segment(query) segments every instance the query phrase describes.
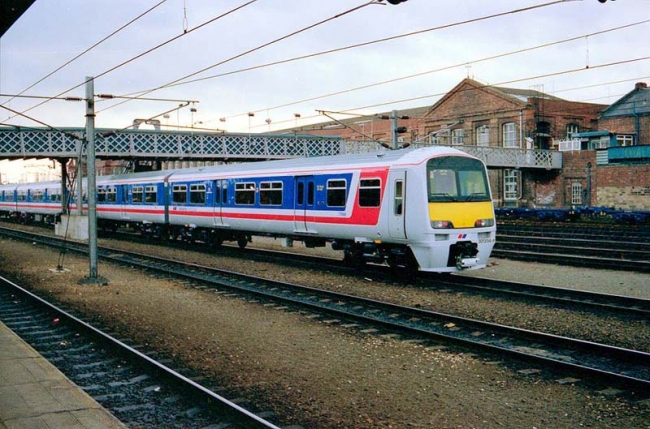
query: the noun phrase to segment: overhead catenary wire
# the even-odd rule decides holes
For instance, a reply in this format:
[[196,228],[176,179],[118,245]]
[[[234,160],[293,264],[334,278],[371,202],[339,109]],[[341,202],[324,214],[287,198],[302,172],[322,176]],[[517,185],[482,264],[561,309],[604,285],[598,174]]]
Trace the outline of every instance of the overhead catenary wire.
[[[147,90],[142,91],[136,94],[146,95],[158,90],[163,89],[178,83],[184,80],[239,58],[267,47],[316,27],[354,12],[372,4],[377,4],[376,0],[372,0],[363,4],[347,10],[330,17],[287,34],[262,44],[236,55],[206,67],[170,82]],[[97,113],[116,107],[127,102],[125,101],[98,111]],[[139,95],[135,95],[134,98],[137,99]],[[559,0],[562,1],[569,1],[567,0]]]
[[[243,8],[259,0],[250,0],[246,2],[207,21],[206,21],[198,26],[186,31],[151,48],[109,69],[94,76],[94,81],[150,53],[189,34],[214,22]],[[59,97],[80,87],[84,86],[89,82],[86,80],[81,83],[74,86],[54,96],[55,97]],[[21,113],[25,113],[43,105],[51,100],[46,100],[25,110]]]
[[468,64],[474,64],[532,51],[582,39],[587,36],[594,36],[628,28],[639,25],[650,23],[650,20],[644,20],[582,35],[572,37],[525,48],[458,63],[408,75],[380,81],[364,85],[333,92],[278,105],[252,110],[245,113],[241,113],[225,116],[226,119],[247,115],[249,112],[256,113],[278,109],[304,103],[371,88],[409,79],[423,76],[464,66]]
[[[376,44],[422,34],[486,20],[546,7],[573,0],[560,0],[552,2],[509,11],[485,16],[429,28],[377,39],[313,53],[245,68],[232,71],[190,80],[184,80],[180,82],[168,85],[166,87],[171,87],[194,83],[245,72],[312,58]],[[129,93],[128,95],[136,95],[144,91]],[[600,32],[593,34],[600,34]],[[582,36],[578,38],[586,37]]]
[[168,0],[161,0],[161,1],[140,14],[125,24],[121,26],[71,59],[24,89],[15,96],[4,102],[6,103],[11,102],[16,97],[23,94],[55,74],[100,45],[148,14],[166,2]]
[[[490,84],[483,84],[483,87],[495,87],[537,79],[574,73],[627,64],[635,62],[649,60],[650,56],[636,58],[603,64],[593,65],[588,68],[583,67],[554,72],[545,74],[526,77]],[[379,107],[399,104],[419,100],[429,99],[444,96],[448,92],[440,92],[442,93],[429,94],[421,96],[407,98],[372,104],[370,105],[358,106],[347,109],[340,110],[340,113],[346,113],[352,111],[357,111],[370,109]],[[315,115],[302,118],[310,119],[321,115]],[[284,122],[289,122],[292,120],[288,119],[285,121],[277,121],[276,124]],[[254,125],[252,128],[260,127],[262,125]],[[614,83],[618,83],[622,81],[615,81]],[[568,91],[568,89],[562,91]]]

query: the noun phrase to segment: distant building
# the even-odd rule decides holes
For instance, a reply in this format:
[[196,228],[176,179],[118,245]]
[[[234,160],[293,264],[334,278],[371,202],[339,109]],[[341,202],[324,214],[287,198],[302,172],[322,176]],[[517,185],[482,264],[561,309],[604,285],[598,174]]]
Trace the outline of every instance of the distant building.
[[644,81],[636,84],[633,90],[604,110],[599,117],[598,127],[595,131],[577,133],[574,137],[573,150],[564,152],[564,164],[561,182],[564,186],[567,204],[611,207],[632,210],[650,210],[650,90]]

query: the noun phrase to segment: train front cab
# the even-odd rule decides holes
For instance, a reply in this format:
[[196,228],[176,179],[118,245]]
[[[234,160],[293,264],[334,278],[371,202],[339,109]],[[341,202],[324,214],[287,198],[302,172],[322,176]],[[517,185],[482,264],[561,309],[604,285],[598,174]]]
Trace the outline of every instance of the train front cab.
[[494,210],[485,166],[480,160],[465,156],[443,156],[429,159],[426,164],[426,195],[427,207],[423,216],[419,216],[418,222],[428,223],[428,231],[420,237],[413,237],[411,249],[422,270],[436,272],[451,272],[484,268],[494,245],[496,233]]

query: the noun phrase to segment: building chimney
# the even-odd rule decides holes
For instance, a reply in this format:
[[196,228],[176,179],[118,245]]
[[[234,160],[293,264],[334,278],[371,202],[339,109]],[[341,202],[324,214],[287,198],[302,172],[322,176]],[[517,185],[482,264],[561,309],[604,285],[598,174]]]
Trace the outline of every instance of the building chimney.
[[635,89],[638,90],[643,89],[647,89],[647,83],[643,82],[639,82],[635,84]]

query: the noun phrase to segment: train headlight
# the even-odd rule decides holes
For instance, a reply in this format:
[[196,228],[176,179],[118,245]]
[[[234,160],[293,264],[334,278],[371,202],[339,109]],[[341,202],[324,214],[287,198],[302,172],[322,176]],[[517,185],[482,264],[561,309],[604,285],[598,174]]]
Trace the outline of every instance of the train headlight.
[[432,220],[431,223],[432,228],[437,229],[449,229],[454,228],[453,224],[451,221],[445,220]]
[[475,222],[474,226],[477,227],[490,227],[494,226],[494,218],[491,218],[487,219],[477,219]]

